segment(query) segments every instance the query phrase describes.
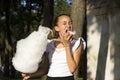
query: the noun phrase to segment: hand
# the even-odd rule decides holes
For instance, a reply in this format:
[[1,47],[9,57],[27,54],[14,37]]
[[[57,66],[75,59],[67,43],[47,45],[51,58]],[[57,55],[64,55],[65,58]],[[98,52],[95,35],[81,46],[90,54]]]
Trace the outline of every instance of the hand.
[[65,47],[68,46],[70,46],[70,43],[72,39],[72,35],[68,33],[66,35],[66,33],[62,35],[63,34],[59,33],[60,37],[60,41],[62,42]]
[[28,80],[30,78],[30,74],[23,73],[21,74],[23,78],[23,80]]

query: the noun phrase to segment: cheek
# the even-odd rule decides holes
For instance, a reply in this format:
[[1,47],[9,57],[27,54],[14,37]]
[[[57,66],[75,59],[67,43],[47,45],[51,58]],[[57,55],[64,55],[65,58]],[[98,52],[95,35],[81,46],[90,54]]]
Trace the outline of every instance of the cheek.
[[66,31],[66,29],[64,28],[60,28],[60,32],[62,33],[65,33]]
[[66,31],[65,27],[63,25],[59,25],[56,29],[56,31],[60,32],[61,33],[65,33]]

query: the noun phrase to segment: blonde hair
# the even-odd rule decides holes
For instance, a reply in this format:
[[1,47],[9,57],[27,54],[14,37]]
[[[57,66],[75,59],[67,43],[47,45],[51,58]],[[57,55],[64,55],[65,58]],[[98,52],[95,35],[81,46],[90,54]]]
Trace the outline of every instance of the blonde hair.
[[53,27],[52,31],[49,33],[48,38],[48,39],[52,39],[57,38],[59,37],[59,33],[55,30],[55,27]]

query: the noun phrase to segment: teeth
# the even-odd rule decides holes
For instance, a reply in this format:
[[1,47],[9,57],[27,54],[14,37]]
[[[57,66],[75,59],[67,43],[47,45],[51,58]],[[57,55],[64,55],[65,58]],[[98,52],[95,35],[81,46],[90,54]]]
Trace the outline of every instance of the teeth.
[[66,31],[73,35],[75,35],[77,33],[74,31]]

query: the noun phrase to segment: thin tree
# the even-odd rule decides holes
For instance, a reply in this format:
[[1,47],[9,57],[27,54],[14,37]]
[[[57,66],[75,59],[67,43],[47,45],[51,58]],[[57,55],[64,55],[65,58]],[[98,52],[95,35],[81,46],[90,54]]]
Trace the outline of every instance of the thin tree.
[[51,28],[52,26],[53,17],[54,13],[54,0],[43,0],[43,12],[44,20],[43,25]]
[[[43,21],[44,19],[43,25],[47,27],[52,28],[53,14],[54,16],[53,12],[54,14],[54,0],[43,0],[43,17],[44,15]],[[42,80],[46,80],[46,75],[42,77]]]
[[10,71],[9,68],[13,68],[11,64],[11,61],[10,60],[13,54],[12,43],[11,37],[10,24],[10,6],[11,0],[4,0],[4,3],[5,7],[4,5],[5,16],[6,18],[4,32],[5,30],[5,50],[4,63],[4,75],[5,77],[9,77],[10,75],[9,76]]
[[[76,37],[77,38],[81,36],[82,36],[84,23],[85,23],[85,0],[73,0],[72,5],[71,16],[73,23],[73,28],[76,32],[75,38]],[[78,68],[74,74],[75,80],[79,79],[78,78]],[[81,61],[80,62],[81,64]]]

